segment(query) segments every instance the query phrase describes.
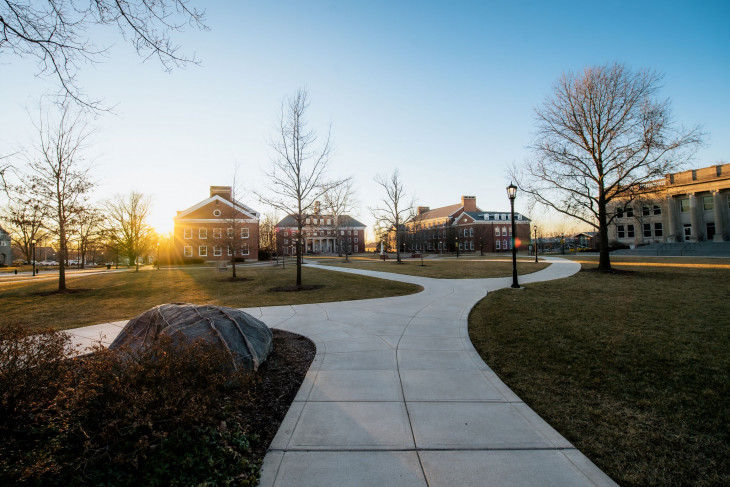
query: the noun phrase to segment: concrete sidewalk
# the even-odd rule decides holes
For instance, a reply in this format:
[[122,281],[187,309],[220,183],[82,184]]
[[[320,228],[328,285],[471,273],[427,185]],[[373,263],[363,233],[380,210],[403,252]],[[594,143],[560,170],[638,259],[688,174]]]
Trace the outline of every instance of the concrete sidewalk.
[[[512,279],[442,280],[361,270],[325,267],[333,270],[420,284],[425,290],[415,295],[346,302],[244,309],[270,326],[308,336],[317,346],[317,355],[266,456],[260,486],[278,486],[524,486],[529,485],[584,486],[617,485],[519,399],[479,357],[468,338],[467,321],[471,308],[490,291],[510,286]],[[520,278],[520,284],[568,277],[578,271],[581,265],[555,258],[553,266]],[[69,330],[79,343],[105,336],[104,343],[112,341],[125,322]]]

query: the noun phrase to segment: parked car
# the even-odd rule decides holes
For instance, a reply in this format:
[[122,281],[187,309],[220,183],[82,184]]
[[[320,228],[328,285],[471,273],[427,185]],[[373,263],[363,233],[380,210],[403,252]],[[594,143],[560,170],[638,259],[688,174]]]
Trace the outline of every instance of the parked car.
[[56,261],[50,260],[46,260],[39,262],[39,265],[46,266],[57,266],[60,264]]

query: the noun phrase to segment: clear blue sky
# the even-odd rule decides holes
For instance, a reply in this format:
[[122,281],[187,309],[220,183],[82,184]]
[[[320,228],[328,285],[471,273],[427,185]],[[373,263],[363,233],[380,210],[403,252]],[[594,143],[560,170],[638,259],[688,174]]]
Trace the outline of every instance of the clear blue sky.
[[[274,154],[267,142],[273,135],[282,99],[305,86],[311,97],[310,125],[324,135],[330,122],[335,146],[331,175],[354,177],[360,203],[359,218],[369,226],[373,222],[367,207],[376,205],[381,194],[372,177],[399,168],[407,190],[422,205],[437,207],[458,202],[461,195],[474,195],[483,210],[508,210],[506,166],[528,156],[534,123],[534,110],[550,92],[552,84],[563,72],[616,61],[634,68],[648,67],[665,74],[662,96],[671,98],[675,120],[688,126],[699,124],[709,133],[707,146],[696,157],[694,168],[730,159],[730,2],[545,2],[351,2],[314,1],[194,2],[207,10],[208,32],[188,31],[174,38],[186,53],[195,53],[203,65],[166,73],[152,60],[144,63],[110,28],[102,32],[114,44],[105,63],[82,67],[78,80],[90,94],[116,106],[116,115],[103,115],[93,124],[97,129],[87,153],[100,183],[94,197],[99,200],[135,189],[154,196],[154,226],[171,229],[173,215],[207,197],[209,185],[229,185],[235,164],[239,164],[246,189],[266,184],[262,174]],[[5,53],[0,54],[0,154],[29,141],[33,128],[26,110],[40,94],[53,88],[54,79],[35,79],[36,66]],[[270,211],[252,196],[241,199],[261,212]],[[527,212],[518,194],[517,210]],[[538,214],[538,222],[548,224],[549,217]]]

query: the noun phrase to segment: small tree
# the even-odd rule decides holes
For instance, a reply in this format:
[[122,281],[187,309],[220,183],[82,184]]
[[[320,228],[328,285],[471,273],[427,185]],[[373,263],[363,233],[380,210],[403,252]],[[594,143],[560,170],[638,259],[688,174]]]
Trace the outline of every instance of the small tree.
[[79,267],[84,269],[88,252],[98,246],[102,229],[103,215],[99,209],[93,207],[89,207],[83,209],[79,214],[76,219],[74,232],[78,239],[79,263]]
[[[342,249],[344,242],[340,234],[342,230],[349,226],[351,220],[349,215],[354,209],[356,204],[352,182],[349,180],[344,183],[334,187],[324,195],[324,205],[326,213],[332,216],[335,236],[335,240],[337,243],[338,256],[342,256]],[[345,255],[347,261],[348,255],[347,247],[345,247]]]
[[332,149],[330,131],[319,147],[316,132],[308,130],[305,115],[309,106],[308,95],[306,89],[299,89],[296,94],[282,103],[280,119],[275,136],[270,143],[276,154],[270,170],[266,175],[269,181],[268,194],[254,191],[260,201],[294,218],[297,230],[294,236],[297,250],[296,269],[296,286],[302,286],[302,247],[303,229],[307,215],[311,213],[315,204],[325,194],[340,185],[345,183],[348,179],[326,182],[325,177]]
[[135,265],[135,271],[139,270],[138,258],[151,248],[154,238],[154,231],[147,221],[151,208],[151,198],[139,192],[133,191],[126,196],[118,194],[104,204],[107,217],[105,225],[105,235],[111,242],[111,247],[117,251],[117,255],[121,254],[127,257],[129,265]]
[[642,183],[658,178],[676,169],[690,158],[701,144],[702,136],[698,128],[687,130],[674,128],[669,101],[657,99],[662,77],[653,71],[645,70],[634,71],[620,64],[587,67],[582,73],[566,73],[553,85],[553,93],[537,111],[537,137],[532,147],[535,157],[521,165],[512,167],[511,175],[521,189],[538,203],[593,226],[598,230],[600,238],[599,270],[611,270],[608,248],[608,226],[615,217],[606,210],[612,200],[632,201]]
[[413,218],[415,203],[413,199],[406,201],[406,194],[397,168],[390,176],[384,175],[376,175],[375,182],[382,187],[386,194],[380,201],[380,205],[370,209],[373,216],[380,227],[389,229],[395,233],[395,241],[397,262],[402,264],[401,257],[401,243],[405,234],[405,222]]
[[34,199],[33,195],[23,194],[24,186],[15,186],[10,193],[11,200],[0,216],[0,220],[4,222],[10,234],[13,245],[20,249],[26,261],[32,261],[32,252],[33,240],[37,245],[40,240],[49,237],[45,225],[47,218],[47,206],[41,202]]
[[89,167],[82,165],[81,151],[89,134],[85,121],[80,112],[72,113],[68,105],[64,105],[57,121],[51,122],[41,116],[36,127],[38,131],[38,146],[35,152],[29,156],[28,167],[30,171],[27,179],[29,190],[45,207],[50,229],[58,238],[59,246],[59,271],[58,292],[66,291],[65,266],[68,259],[68,242],[73,223],[77,217],[88,204],[88,195],[94,186],[89,176]]

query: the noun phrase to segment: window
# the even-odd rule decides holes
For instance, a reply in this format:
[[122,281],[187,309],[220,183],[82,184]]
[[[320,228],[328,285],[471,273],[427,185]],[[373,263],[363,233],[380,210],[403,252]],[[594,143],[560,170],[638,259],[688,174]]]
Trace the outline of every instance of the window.
[[284,239],[283,243],[286,244],[290,243],[289,242],[288,239]]
[[219,217],[221,215],[221,211],[219,209],[215,209],[213,213],[213,214],[215,217]]
[[474,230],[475,229],[471,228],[469,230],[469,236],[472,237],[474,236]]
[[623,218],[624,214],[624,211],[622,207],[617,207],[616,210],[616,217],[619,218]]
[[350,238],[347,239],[348,244],[352,242],[352,239]]
[[332,223],[332,221],[329,217],[327,220],[327,225],[331,225]]
[[249,248],[248,243],[243,243],[241,247],[241,255],[249,255]]
[[356,245],[354,247],[354,252],[357,252],[355,253],[359,252],[359,247],[360,246]]
[[656,215],[661,215],[662,213],[661,206],[659,205],[653,205],[653,214]]
[[208,256],[207,255],[207,246],[199,246],[199,256],[204,257]]
[[646,237],[650,237],[652,236],[651,229],[651,224],[647,223],[646,223],[644,224],[643,225],[643,236]]
[[347,235],[351,235],[351,230],[347,230]]
[[249,228],[245,227],[246,228],[241,228],[241,238],[245,239],[249,238]]
[[651,212],[651,210],[649,206],[642,206],[642,216],[650,216]]
[[625,227],[622,225],[618,225],[617,228],[617,238],[621,239],[624,238],[625,238]]
[[663,236],[663,232],[662,223],[655,223],[654,226],[654,233],[655,237],[661,237]]
[[502,227],[502,234],[503,236],[507,236],[508,235],[507,231],[507,227]]
[[522,216],[521,214],[517,214],[516,217],[518,221],[521,221],[522,220]]
[[184,239],[192,239],[192,228],[184,228]]
[[214,228],[213,231],[213,238],[221,238],[221,234],[222,234],[221,228]]
[[474,242],[472,241],[470,241],[470,250],[474,250]]
[[228,228],[227,231],[227,237],[229,238],[233,238],[234,234],[233,232],[233,228]]
[[496,240],[496,249],[499,250],[501,249],[501,244],[500,240]]
[[232,257],[233,253],[231,246],[227,246],[227,255]]
[[202,239],[207,239],[207,228],[199,228],[199,238]]
[[627,225],[627,237],[630,238],[634,238],[635,234],[634,227],[634,225]]
[[681,199],[679,200],[680,206],[680,211],[681,213],[685,213],[689,212],[690,208],[690,202],[688,198],[684,198],[686,199]]
[[466,237],[468,237],[468,229],[465,228],[463,232],[463,236]]
[[187,257],[192,257],[193,255],[192,246],[184,246],[184,256]]
[[703,210],[706,211],[710,211],[714,210],[714,204],[713,197],[711,196],[704,196],[702,199],[703,206]]
[[634,216],[632,207],[626,207],[625,210],[625,216],[628,218],[630,218]]
[[324,219],[322,218],[319,219],[319,224],[322,225],[324,225]]
[[509,250],[508,242],[507,240],[503,240],[503,249],[507,250],[508,248]]
[[500,236],[501,235],[500,233],[500,229],[501,228],[497,227],[495,229],[495,234],[496,236]]
[[354,238],[354,243],[358,243],[358,238]]
[[221,256],[222,254],[222,248],[219,246],[214,246],[214,256]]
[[310,224],[310,218],[306,218],[305,223],[305,224],[309,225],[307,224]]

